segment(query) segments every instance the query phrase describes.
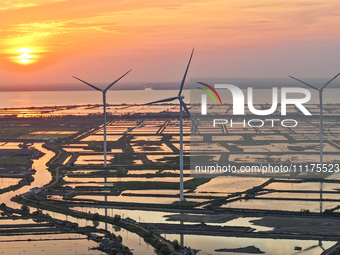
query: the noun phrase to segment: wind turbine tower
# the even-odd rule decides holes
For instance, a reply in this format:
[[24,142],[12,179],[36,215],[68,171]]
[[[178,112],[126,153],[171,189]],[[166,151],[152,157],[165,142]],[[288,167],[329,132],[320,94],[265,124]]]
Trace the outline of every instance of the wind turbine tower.
[[[323,127],[323,90],[336,78],[340,75],[340,73],[339,73],[327,82],[320,88],[303,81],[292,76],[288,76],[295,80],[317,91],[318,91],[319,96],[320,110],[320,132],[319,130],[320,136],[319,134],[320,140],[320,164],[322,169],[323,159],[323,134],[324,136]],[[320,184],[320,212],[321,214],[323,210],[322,207],[322,181]]]
[[104,132],[104,142],[103,146],[104,154],[104,167],[108,166],[107,165],[107,148],[106,129],[106,124],[107,120],[106,111],[106,94],[109,89],[116,83],[130,72],[132,70],[130,70],[127,72],[119,78],[110,84],[104,89],[101,89],[74,76],[73,77],[78,80],[93,88],[94,89],[99,91],[102,92],[103,102],[103,110],[104,122],[103,126]]
[[184,76],[180,85],[180,89],[178,94],[177,96],[164,99],[152,102],[145,104],[146,105],[150,105],[158,103],[170,102],[176,100],[178,100],[180,107],[180,202],[181,202],[185,201],[183,192],[184,188],[183,175],[183,109],[187,114],[190,118],[190,114],[187,105],[183,102],[184,97],[182,94],[183,89],[187,74],[191,61],[194,51],[194,49],[193,49],[187,66],[185,71]]

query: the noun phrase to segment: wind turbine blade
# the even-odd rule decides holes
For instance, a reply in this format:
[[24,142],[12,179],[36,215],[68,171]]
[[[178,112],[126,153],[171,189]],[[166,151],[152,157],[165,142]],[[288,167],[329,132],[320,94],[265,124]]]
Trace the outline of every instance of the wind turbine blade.
[[191,115],[189,111],[187,106],[182,99],[179,99],[180,103],[181,106],[182,104],[182,106],[190,119],[192,122],[194,126],[194,132],[197,131],[199,133],[197,125],[193,119],[192,120]]
[[193,47],[191,54],[186,70],[183,78],[181,83],[180,90],[178,96],[182,96],[181,95],[183,88],[186,78],[187,74],[191,61],[194,51],[194,49]]
[[186,105],[182,99],[179,99],[180,103],[184,109],[190,119],[191,119],[191,116],[187,106]]
[[320,89],[312,85],[307,83],[292,76],[288,76],[296,80],[297,81],[298,81],[302,83],[311,88],[319,91]]
[[157,103],[168,102],[173,101],[179,98],[177,97],[173,97],[169,98],[156,101],[154,101],[149,103],[143,104],[146,105],[151,105]]
[[335,76],[324,85],[321,89],[322,90],[326,87],[336,78],[340,75],[340,73],[339,73]]
[[131,72],[132,69],[131,69],[119,78],[109,85],[108,86],[104,91],[105,91],[105,92],[117,82],[125,76],[130,72]]
[[86,84],[96,90],[103,92],[103,90],[97,87],[82,80],[74,76],[72,77]]

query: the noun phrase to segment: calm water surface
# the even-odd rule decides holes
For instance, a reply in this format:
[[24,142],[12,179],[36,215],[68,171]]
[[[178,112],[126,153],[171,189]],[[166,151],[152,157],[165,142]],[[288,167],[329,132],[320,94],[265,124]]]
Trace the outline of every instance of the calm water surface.
[[[0,92],[0,108],[12,108],[33,107],[52,106],[75,105],[100,104],[102,103],[102,94],[96,91],[26,91],[22,92]],[[107,96],[107,104],[141,104],[173,96],[177,96],[178,90],[122,90],[120,91],[108,91]],[[254,103],[262,103],[264,102],[271,103],[271,95],[272,91],[267,89],[257,89],[254,93]],[[339,99],[340,89],[333,89],[324,90],[324,103],[340,103]],[[311,90],[312,97],[309,103],[318,103],[319,101],[317,93]],[[186,102],[190,102],[190,90],[184,90],[183,93]]]

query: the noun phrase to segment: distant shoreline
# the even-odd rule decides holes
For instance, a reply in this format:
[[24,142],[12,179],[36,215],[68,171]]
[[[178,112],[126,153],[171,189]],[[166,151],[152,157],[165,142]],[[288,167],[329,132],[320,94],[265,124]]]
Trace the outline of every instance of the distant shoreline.
[[[258,89],[270,89],[273,87],[301,87],[301,84],[290,78],[283,78],[191,78],[190,83],[188,82],[184,85],[184,89],[187,90],[191,88],[196,88],[197,84],[196,82],[204,82],[209,84],[226,83],[236,85],[242,89],[249,87],[252,87]],[[3,92],[50,91],[89,91],[92,89],[80,84],[74,83],[52,84],[16,84],[4,83],[0,85],[0,91]],[[136,90],[178,90],[181,81],[175,82],[126,82],[119,83],[109,89],[115,91]],[[322,86],[327,79],[325,78],[301,78],[304,80],[318,87]],[[330,89],[340,87],[339,81],[335,81],[329,88]],[[101,82],[95,85],[99,87],[105,87],[108,85]]]

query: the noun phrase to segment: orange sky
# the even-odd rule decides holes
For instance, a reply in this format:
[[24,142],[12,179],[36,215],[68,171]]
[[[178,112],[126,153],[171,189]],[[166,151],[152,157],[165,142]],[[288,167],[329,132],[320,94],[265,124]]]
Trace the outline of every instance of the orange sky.
[[329,77],[340,71],[339,45],[340,1],[259,0],[255,1],[225,0],[189,0],[185,1],[169,0],[156,1],[140,0],[102,0],[98,1],[88,0],[5,0],[0,7],[0,32],[1,37],[0,58],[0,88],[14,84],[26,85],[28,89],[31,84],[42,84],[46,86],[63,83],[77,83],[70,76],[75,75],[94,83],[108,83],[131,68],[133,72],[123,79],[128,82],[154,82],[177,81],[181,79],[192,47],[197,48],[188,77],[285,77],[290,74],[302,77]]

